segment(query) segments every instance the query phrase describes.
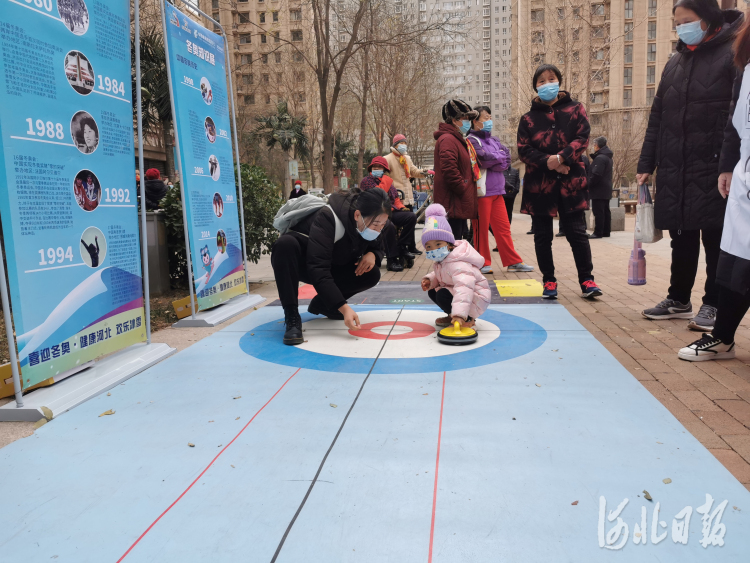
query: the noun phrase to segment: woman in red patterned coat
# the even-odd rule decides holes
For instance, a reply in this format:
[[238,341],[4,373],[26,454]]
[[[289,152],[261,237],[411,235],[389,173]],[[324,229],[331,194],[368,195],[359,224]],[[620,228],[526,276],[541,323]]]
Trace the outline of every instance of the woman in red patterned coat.
[[538,94],[532,101],[531,110],[522,117],[519,124],[517,140],[519,157],[527,165],[523,183],[522,212],[531,215],[537,261],[543,275],[544,299],[557,299],[557,281],[555,277],[552,251],[553,231],[553,217],[559,215],[562,228],[573,252],[583,297],[592,298],[603,294],[594,282],[591,254],[586,228],[584,212],[588,207],[588,194],[585,168],[581,158],[588,145],[590,127],[583,105],[573,100],[568,92],[558,90],[562,79],[560,71],[553,65],[542,65],[534,72],[533,87]]

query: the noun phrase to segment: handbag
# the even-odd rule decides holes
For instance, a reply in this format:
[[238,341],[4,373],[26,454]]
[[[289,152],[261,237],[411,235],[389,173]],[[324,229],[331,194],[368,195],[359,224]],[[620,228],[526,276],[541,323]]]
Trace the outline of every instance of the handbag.
[[642,243],[652,243],[657,242],[663,238],[662,230],[655,228],[654,212],[653,203],[647,186],[642,184],[639,188],[639,202],[636,206],[636,214],[635,241]]

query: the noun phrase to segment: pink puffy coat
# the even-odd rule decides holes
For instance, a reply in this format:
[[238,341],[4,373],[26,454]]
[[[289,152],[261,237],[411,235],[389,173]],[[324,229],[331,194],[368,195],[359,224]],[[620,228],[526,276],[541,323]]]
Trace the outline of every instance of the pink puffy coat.
[[453,294],[452,315],[466,319],[470,316],[477,319],[487,308],[491,300],[491,296],[488,281],[480,271],[486,261],[467,241],[459,240],[455,247],[443,261],[434,264],[434,271],[424,276],[430,283],[430,289],[446,288]]

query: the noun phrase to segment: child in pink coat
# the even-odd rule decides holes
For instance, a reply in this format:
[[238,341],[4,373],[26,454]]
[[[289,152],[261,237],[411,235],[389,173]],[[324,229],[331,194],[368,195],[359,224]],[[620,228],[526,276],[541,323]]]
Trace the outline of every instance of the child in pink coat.
[[425,248],[427,258],[435,262],[433,270],[422,279],[422,288],[429,296],[448,316],[436,319],[436,325],[441,327],[448,326],[458,320],[462,326],[470,327],[475,324],[475,319],[485,311],[490,303],[491,297],[488,281],[480,271],[484,264],[484,259],[465,239],[456,242],[446,216],[446,211],[441,204],[431,204],[426,211],[425,226],[422,235],[422,242]]

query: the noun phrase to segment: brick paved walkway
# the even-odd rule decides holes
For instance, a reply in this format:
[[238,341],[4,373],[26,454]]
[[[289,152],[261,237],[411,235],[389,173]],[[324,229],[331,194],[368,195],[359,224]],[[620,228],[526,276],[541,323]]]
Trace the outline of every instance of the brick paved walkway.
[[[591,332],[620,362],[637,379],[750,491],[750,319],[745,319],[737,334],[737,358],[733,360],[696,363],[680,361],[676,354],[678,349],[700,337],[700,333],[688,331],[686,320],[650,321],[641,316],[640,311],[657,303],[666,296],[669,283],[670,250],[668,239],[647,247],[647,286],[631,286],[627,284],[627,265],[633,240],[634,218],[630,215],[626,222],[626,232],[614,233],[611,238],[591,241],[595,278],[605,295],[595,302],[581,299],[572,254],[565,238],[556,238],[553,244],[561,302],[581,324]],[[516,248],[527,263],[536,266],[532,235],[524,234],[530,229],[530,218],[516,213],[512,226]],[[384,281],[418,281],[431,268],[431,263],[422,256],[412,269],[399,273],[384,272]],[[539,272],[528,274],[509,274],[500,266],[498,253],[493,253],[493,274],[490,279],[542,279]],[[693,296],[694,311],[700,307],[706,267],[702,260]]]

